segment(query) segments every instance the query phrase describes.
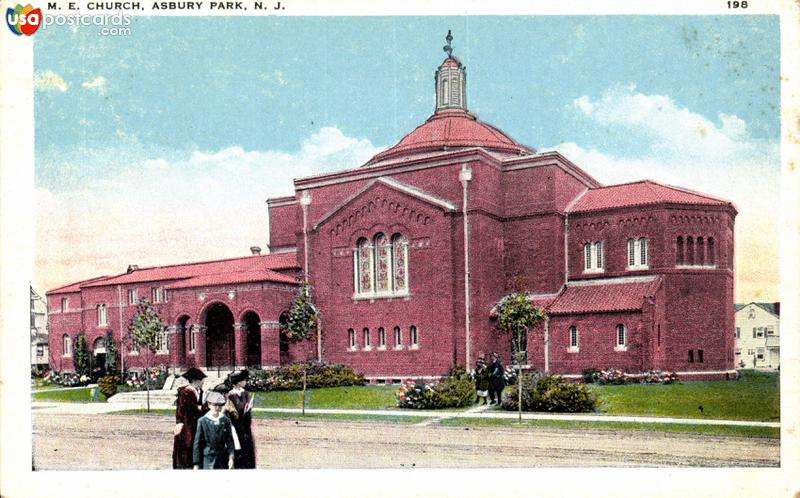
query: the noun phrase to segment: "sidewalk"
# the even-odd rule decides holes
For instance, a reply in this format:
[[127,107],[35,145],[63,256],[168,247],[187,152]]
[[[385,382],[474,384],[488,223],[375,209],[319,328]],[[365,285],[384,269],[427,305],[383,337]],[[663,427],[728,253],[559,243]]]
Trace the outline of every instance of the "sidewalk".
[[[780,422],[769,422],[715,419],[607,415],[587,414],[555,414],[522,412],[522,420],[529,420],[604,422],[613,422],[723,426],[765,427],[780,428]],[[466,411],[401,410],[364,410],[322,409],[306,408],[305,414],[344,414],[370,416],[398,416],[424,418],[433,418],[433,421],[427,421],[426,425],[439,420],[458,418],[517,419],[519,416],[517,412],[502,411],[496,408],[491,408],[486,405],[481,405]],[[102,414],[125,410],[145,408],[137,404],[87,403],[32,402],[33,413],[37,415],[46,414]],[[254,408],[254,412],[301,414],[301,408]],[[151,409],[174,409],[174,405],[155,404],[151,402]]]

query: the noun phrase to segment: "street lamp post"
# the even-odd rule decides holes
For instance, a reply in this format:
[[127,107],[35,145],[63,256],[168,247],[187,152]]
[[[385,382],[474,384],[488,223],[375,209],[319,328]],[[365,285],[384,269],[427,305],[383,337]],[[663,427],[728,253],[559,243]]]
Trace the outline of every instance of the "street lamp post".
[[465,367],[467,371],[471,371],[471,351],[470,306],[470,291],[469,230],[468,207],[468,187],[469,183],[472,179],[472,169],[465,163],[459,172],[459,179],[463,188],[463,199],[462,206],[464,238],[464,270],[465,292]]

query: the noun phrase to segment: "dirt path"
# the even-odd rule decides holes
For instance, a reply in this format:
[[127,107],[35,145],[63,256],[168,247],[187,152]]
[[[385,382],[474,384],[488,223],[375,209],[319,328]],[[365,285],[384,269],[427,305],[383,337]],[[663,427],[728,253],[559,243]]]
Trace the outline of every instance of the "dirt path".
[[[256,420],[254,426],[260,468],[359,468],[456,467],[627,466],[708,466],[721,467],[742,466],[779,467],[779,441],[772,439],[724,437],[656,432],[495,428],[474,428],[332,421]],[[171,467],[172,421],[168,416],[96,415],[34,415],[33,426],[34,461],[37,469],[166,469]]]

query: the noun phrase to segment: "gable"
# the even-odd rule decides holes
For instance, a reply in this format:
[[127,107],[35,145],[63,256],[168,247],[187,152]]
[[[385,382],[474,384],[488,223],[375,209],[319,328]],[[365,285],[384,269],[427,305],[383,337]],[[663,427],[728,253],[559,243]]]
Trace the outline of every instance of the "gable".
[[331,232],[338,235],[344,230],[352,227],[366,216],[372,214],[385,214],[394,220],[409,224],[419,224],[426,225],[433,221],[435,212],[455,212],[456,206],[450,202],[411,186],[387,177],[381,177],[370,182],[362,189],[346,199],[323,216],[314,224],[313,229],[318,230],[323,224],[332,224]]

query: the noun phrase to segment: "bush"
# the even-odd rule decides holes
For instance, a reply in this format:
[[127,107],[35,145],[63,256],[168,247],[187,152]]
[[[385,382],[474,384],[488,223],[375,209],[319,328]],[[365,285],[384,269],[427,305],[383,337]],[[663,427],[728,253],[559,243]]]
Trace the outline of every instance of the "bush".
[[641,383],[647,383],[670,384],[676,381],[678,378],[677,374],[674,372],[655,370],[649,370],[651,371],[644,372],[640,380]]
[[305,363],[295,363],[272,370],[265,370],[257,369],[251,370],[247,385],[247,389],[251,391],[264,391],[295,390],[302,389],[304,372],[306,372],[306,384],[308,388],[317,388],[362,385],[367,384],[364,376],[356,372],[350,367],[340,364],[327,364],[323,362],[310,361]]
[[120,383],[120,379],[115,375],[108,375],[101,377],[98,381],[98,386],[102,394],[109,398],[113,396],[117,393],[117,384]]
[[589,383],[596,383],[602,385],[620,385],[625,384],[633,380],[633,378],[620,369],[612,368],[604,370],[595,370],[595,369],[584,371],[585,381],[587,372],[590,372]]
[[457,366],[452,368],[448,375],[437,383],[409,382],[401,386],[397,394],[398,406],[402,408],[429,409],[460,407],[466,406],[472,403],[476,395],[475,384],[470,374],[463,367]]
[[[528,411],[565,412],[569,413],[578,412],[588,412],[593,411],[597,404],[597,400],[589,387],[584,384],[576,384],[563,381],[559,376],[549,376],[536,372],[532,374],[522,374],[522,410]],[[512,385],[505,389],[502,396],[502,408],[509,410],[518,410],[518,385]]]
[[[118,392],[127,392],[144,391],[148,389],[147,382],[147,377],[144,371],[128,371],[120,385],[117,387]],[[157,390],[162,389],[167,377],[167,369],[163,366],[149,368],[149,377],[150,381],[149,390]]]

